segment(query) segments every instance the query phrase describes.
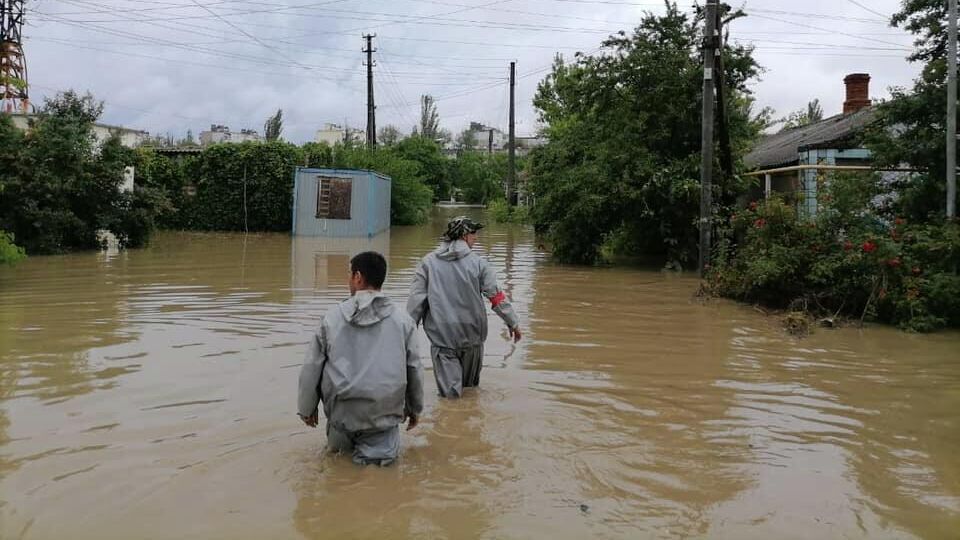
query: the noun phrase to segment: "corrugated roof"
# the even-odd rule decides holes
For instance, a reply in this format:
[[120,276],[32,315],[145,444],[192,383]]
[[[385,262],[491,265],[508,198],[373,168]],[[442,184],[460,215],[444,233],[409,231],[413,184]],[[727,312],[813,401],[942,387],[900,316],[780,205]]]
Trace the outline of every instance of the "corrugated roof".
[[761,169],[788,165],[798,161],[800,149],[821,146],[828,143],[841,141],[861,131],[875,117],[875,108],[868,107],[847,115],[840,114],[810,125],[790,129],[764,137],[744,159],[746,165],[752,169]]

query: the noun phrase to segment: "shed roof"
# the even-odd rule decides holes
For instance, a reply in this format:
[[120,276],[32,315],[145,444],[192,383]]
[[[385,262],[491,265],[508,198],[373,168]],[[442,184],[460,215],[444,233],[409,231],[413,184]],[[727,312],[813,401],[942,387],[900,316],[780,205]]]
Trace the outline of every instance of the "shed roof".
[[806,149],[828,146],[834,148],[849,147],[848,139],[859,132],[874,119],[876,112],[875,107],[868,107],[850,114],[839,114],[815,123],[787,130],[764,137],[744,159],[747,166],[753,169],[761,169],[787,165],[798,161],[800,152]]

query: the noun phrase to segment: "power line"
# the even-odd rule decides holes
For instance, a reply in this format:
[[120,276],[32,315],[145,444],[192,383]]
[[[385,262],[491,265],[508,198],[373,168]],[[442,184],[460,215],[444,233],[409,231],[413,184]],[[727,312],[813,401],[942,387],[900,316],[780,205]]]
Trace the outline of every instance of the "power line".
[[888,41],[867,37],[838,30],[831,30],[816,26],[798,22],[787,21],[773,17],[762,15],[751,14],[750,16],[762,19],[769,20],[795,26],[822,31],[854,38],[888,45],[901,46],[901,44],[895,43]]
[[890,19],[890,16],[877,11],[861,3],[856,0],[848,0],[848,2],[866,11],[884,18],[888,20]]
[[[191,52],[198,52],[209,55],[242,60],[257,64],[290,67],[300,67],[310,71],[324,71],[340,73],[356,73],[356,70],[348,68],[336,68],[328,66],[308,65],[300,63],[284,63],[264,58],[229,52],[152,37],[119,30],[98,27],[98,26],[53,18],[54,21],[72,26],[116,36],[129,38],[148,42],[154,45],[166,46]],[[434,80],[438,77],[445,77],[450,80],[450,75],[439,73],[424,72],[420,71],[393,72],[397,75],[407,75],[413,77],[428,77]],[[462,75],[464,79],[474,81],[479,77],[475,76]],[[54,38],[36,37],[41,40]],[[494,79],[494,77],[484,77],[483,78]]]
[[310,70],[311,68],[303,65],[291,58],[285,55],[283,52],[264,42],[254,35],[251,34],[239,26],[224,18],[208,7],[204,5],[198,0],[191,0],[195,5],[206,11],[224,23],[264,47],[275,52],[283,58],[306,69]]
[[[190,65],[199,67],[210,68],[246,73],[296,78],[303,78],[305,75],[280,72],[268,72],[246,68],[237,67],[228,65],[205,63],[188,60],[167,58],[154,55],[125,52],[114,50],[94,47],[77,44],[75,40],[60,40],[56,38],[35,37],[30,39],[53,42],[74,48],[86,49],[104,53],[170,62],[185,65]],[[325,81],[331,81],[335,80],[327,77],[323,77],[313,74],[308,78],[314,78]],[[336,80],[340,85],[344,84],[344,80]],[[359,90],[359,87],[351,87],[355,90]]]
[[[411,24],[476,28],[515,29],[543,32],[597,33],[610,33],[614,31],[609,29],[553,26],[519,23],[495,23],[490,21],[467,19],[449,19],[442,16],[415,16],[389,13],[348,10],[326,9],[324,14],[291,14],[303,17],[330,19],[361,20],[370,23],[385,23],[371,27],[375,29],[390,24]],[[162,22],[207,19],[211,16],[183,16],[142,19],[139,22]],[[222,17],[266,13],[274,13],[279,11],[300,8],[294,7],[271,10],[236,11],[222,14]],[[117,23],[128,22],[128,19],[96,19],[94,20],[80,20],[75,22],[92,23]],[[513,0],[498,0],[484,5],[488,6]],[[356,30],[329,32],[335,34],[348,34]],[[407,17],[403,19],[370,18],[372,17]],[[325,13],[342,13],[350,15],[329,15]],[[249,26],[266,26],[252,23]],[[483,6],[478,6],[471,9],[478,9]],[[214,16],[221,18],[220,14]],[[369,24],[364,28],[370,28]]]

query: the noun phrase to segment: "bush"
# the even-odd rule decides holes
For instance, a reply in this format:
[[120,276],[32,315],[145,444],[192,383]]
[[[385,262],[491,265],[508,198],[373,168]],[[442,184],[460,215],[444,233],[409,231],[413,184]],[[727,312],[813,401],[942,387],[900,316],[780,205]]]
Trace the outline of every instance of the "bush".
[[13,235],[4,231],[0,230],[0,265],[4,264],[11,265],[18,262],[26,257],[25,251],[14,243]]
[[[102,105],[89,95],[80,96],[73,92],[66,92],[47,100],[26,133],[19,132],[6,115],[0,115],[0,188],[0,227],[15,234],[18,242],[31,254],[57,253],[80,249],[92,249],[100,246],[98,231],[108,229],[121,239],[137,238],[140,243],[149,236],[152,221],[124,215],[131,207],[127,196],[121,190],[125,168],[135,163],[137,157],[114,137],[98,145],[93,134],[93,124],[102,112]],[[142,207],[140,217],[155,213],[158,209]],[[139,228],[134,232],[126,227]]]
[[912,223],[897,215],[898,205],[880,206],[882,186],[875,176],[836,176],[820,199],[820,210],[814,220],[799,217],[794,208],[778,199],[755,203],[731,216],[730,225],[719,242],[709,278],[712,289],[719,295],[779,308],[798,305],[822,315],[844,314],[859,319],[869,319],[894,324],[909,330],[928,331],[943,327],[960,325],[960,280],[956,272],[960,264],[960,226],[956,223]]
[[505,199],[495,199],[487,207],[490,214],[494,221],[498,223],[510,223],[525,224],[530,222],[530,214],[528,206],[517,206],[511,209]]

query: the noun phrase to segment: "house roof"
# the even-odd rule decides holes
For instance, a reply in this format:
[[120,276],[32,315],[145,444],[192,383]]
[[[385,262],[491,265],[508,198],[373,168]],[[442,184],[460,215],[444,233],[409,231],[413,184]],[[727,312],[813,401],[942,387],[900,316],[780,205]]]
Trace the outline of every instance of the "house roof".
[[807,149],[829,147],[834,148],[849,147],[848,139],[859,132],[874,119],[876,112],[875,107],[868,107],[847,115],[840,114],[809,125],[788,129],[778,133],[764,137],[744,159],[747,166],[752,169],[761,169],[787,165],[798,161],[800,152]]

